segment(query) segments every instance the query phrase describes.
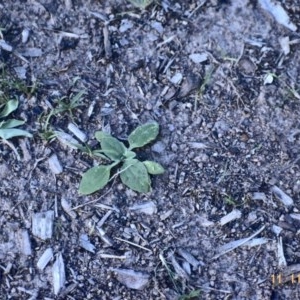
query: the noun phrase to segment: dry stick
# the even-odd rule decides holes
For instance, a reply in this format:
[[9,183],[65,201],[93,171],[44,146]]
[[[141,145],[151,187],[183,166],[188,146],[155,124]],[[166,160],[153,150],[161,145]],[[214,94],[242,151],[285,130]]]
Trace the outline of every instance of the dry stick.
[[190,19],[194,13],[202,7],[206,2],[206,0],[202,1],[194,10],[191,11],[193,12],[189,13],[188,17],[186,18]]
[[227,80],[229,84],[232,88],[237,97],[239,101],[241,101],[242,104],[245,105],[243,100],[240,94],[234,84],[231,79],[227,78]]
[[152,252],[152,250],[145,247],[144,247],[132,242],[119,238],[115,237],[117,238],[114,238],[120,241],[122,241],[129,244],[145,250],[151,252]]
[[214,259],[218,258],[223,255],[241,246],[246,243],[250,240],[252,239],[261,232],[265,229],[265,224],[263,227],[259,229],[259,230],[249,237],[240,242],[239,244],[225,251],[214,256],[212,259]]
[[126,256],[125,255],[121,256],[118,256],[110,254],[101,253],[98,255],[102,258],[106,258],[121,259],[126,259]]
[[224,293],[229,294],[233,293],[231,292],[233,291],[225,290],[217,289],[209,287],[203,286],[196,286],[204,290],[206,289],[207,290],[215,291]]
[[8,141],[9,140],[3,139],[2,142],[3,143],[9,146],[13,151],[17,157],[18,162],[19,161],[21,160],[20,156],[17,151],[13,144]]

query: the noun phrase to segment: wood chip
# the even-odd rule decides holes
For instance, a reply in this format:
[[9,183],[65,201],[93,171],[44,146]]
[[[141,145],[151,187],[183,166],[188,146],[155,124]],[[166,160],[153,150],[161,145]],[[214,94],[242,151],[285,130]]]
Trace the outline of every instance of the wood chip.
[[11,52],[12,52],[13,48],[13,47],[8,44],[2,39],[0,39],[0,48],[6,51]]
[[90,242],[88,237],[87,234],[81,234],[79,240],[79,245],[86,250],[89,251],[93,253],[95,253],[95,246]]
[[41,54],[43,54],[41,49],[39,48],[28,48],[24,50],[21,54],[22,55],[25,57],[39,57],[43,55]]
[[270,13],[275,19],[278,23],[288,28],[293,31],[295,31],[297,30],[297,26],[293,23],[290,20],[289,16],[280,4],[280,3],[274,0],[260,0],[258,1],[262,8]]
[[298,213],[291,213],[290,216],[292,218],[295,220],[300,221],[300,214]]
[[160,219],[163,221],[170,217],[173,213],[174,211],[174,209],[171,209],[167,211],[160,214]]
[[210,146],[207,146],[205,143],[201,142],[190,142],[188,143],[191,148],[194,149],[206,149]]
[[183,75],[180,73],[176,73],[171,79],[170,77],[170,81],[174,84],[176,85],[180,84],[183,78]]
[[53,257],[53,252],[52,248],[47,248],[39,259],[37,263],[37,267],[41,270],[45,270],[44,269]]
[[279,236],[283,229],[279,226],[276,225],[272,225],[272,231],[278,236]]
[[198,268],[199,265],[204,265],[204,263],[199,261],[191,254],[187,251],[182,249],[179,249],[178,248],[177,253],[185,259],[188,263],[192,265],[195,269]]
[[114,211],[110,210],[105,213],[105,214],[97,224],[98,227],[101,228],[112,213]]
[[277,245],[278,262],[278,266],[280,267],[284,267],[288,265],[287,264],[284,254],[283,246],[282,241],[282,237],[279,237],[279,239]]
[[287,55],[290,53],[290,44],[289,37],[287,36],[285,37],[280,37],[279,39],[279,43],[281,47],[284,54]]
[[72,209],[70,202],[65,198],[62,198],[61,201],[61,205],[63,209],[72,219],[76,219],[77,215],[76,214]]
[[222,226],[236,219],[240,218],[242,214],[240,210],[235,209],[228,214],[221,218],[220,223],[221,227]]
[[259,192],[254,192],[251,197],[253,201],[254,200],[259,200],[266,201],[267,198],[265,193]]
[[294,205],[294,203],[293,199],[283,192],[279,187],[275,186],[274,185],[271,189],[272,193],[273,192],[277,199],[281,201],[285,206],[289,207]]
[[21,253],[27,256],[32,255],[32,252],[31,245],[28,232],[26,229],[23,229],[19,231],[18,238],[19,249]]
[[245,244],[252,239],[266,228],[264,226],[261,228],[252,235],[250,237],[242,239],[236,241],[230,242],[220,247],[218,250],[219,253],[212,258],[214,259],[218,258],[221,256]]
[[36,213],[34,214],[32,218],[32,233],[37,237],[43,240],[50,239],[52,236],[53,225],[54,215],[54,211],[46,211],[48,212]]
[[24,29],[23,30],[21,34],[22,38],[22,42],[23,44],[27,43],[29,37],[30,31],[30,30],[26,28]]
[[103,29],[104,43],[105,56],[108,60],[109,59],[112,57],[112,52],[111,43],[110,43],[108,27],[106,26],[105,25]]
[[53,174],[57,175],[61,173],[62,173],[63,169],[62,165],[61,164],[58,159],[57,155],[55,154],[53,154],[48,160],[49,167]]
[[104,243],[105,243],[109,246],[111,247],[114,244],[112,240],[108,237],[103,229],[97,226],[96,227],[97,231],[98,230],[100,237]]
[[135,204],[128,209],[138,213],[143,213],[148,215],[152,215],[156,213],[157,212],[157,208],[155,203],[152,201],[148,201],[150,202],[147,202],[139,204]]
[[187,96],[196,89],[200,87],[200,83],[201,81],[199,76],[195,74],[191,73],[186,77],[186,79],[182,85],[178,94],[178,98],[182,98]]
[[126,286],[126,287],[137,290],[141,290],[145,288],[149,281],[150,276],[146,273],[138,272],[133,270],[125,269],[118,269],[112,268],[111,270],[115,272],[117,276],[117,280]]
[[127,258],[126,255],[119,256],[110,254],[102,253],[97,254],[99,255],[99,257],[103,258],[118,259],[125,260]]
[[54,131],[55,134],[57,138],[60,142],[60,143],[73,149],[78,149],[79,143],[79,142],[70,135],[69,134],[62,131]]
[[57,295],[59,294],[60,290],[64,287],[66,279],[65,274],[65,268],[63,258],[61,253],[60,252],[57,256],[55,263],[54,262],[52,270],[53,282],[54,294]]
[[85,142],[87,141],[87,135],[82,131],[74,124],[73,123],[69,123],[68,126],[69,131],[73,133],[80,141]]
[[189,57],[194,63],[200,63],[206,61],[208,58],[208,54],[206,53],[192,53],[194,54],[190,54]]

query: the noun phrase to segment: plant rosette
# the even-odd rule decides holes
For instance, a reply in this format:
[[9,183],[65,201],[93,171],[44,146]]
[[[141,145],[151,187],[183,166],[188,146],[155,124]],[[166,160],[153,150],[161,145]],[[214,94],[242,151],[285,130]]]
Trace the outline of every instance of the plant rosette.
[[112,168],[118,165],[122,165],[118,173],[120,176],[122,183],[131,189],[138,192],[145,193],[149,192],[151,188],[151,182],[150,175],[158,175],[164,173],[164,168],[157,162],[147,160],[142,162],[136,158],[136,154],[132,149],[140,148],[155,140],[159,131],[159,126],[157,122],[152,122],[137,127],[128,137],[128,141],[129,147],[126,147],[123,142],[120,141],[109,134],[102,131],[97,131],[95,134],[96,139],[100,142],[101,149],[93,151],[93,154],[105,159],[111,161],[111,164],[105,165],[101,165],[93,167],[83,174],[82,177],[79,188],[79,193],[85,195],[91,194],[103,188],[109,181],[111,177],[111,172]]

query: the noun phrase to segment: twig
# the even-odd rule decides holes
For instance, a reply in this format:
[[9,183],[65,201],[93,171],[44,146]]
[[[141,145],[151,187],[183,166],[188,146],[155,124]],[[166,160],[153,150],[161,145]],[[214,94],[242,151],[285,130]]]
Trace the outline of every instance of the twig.
[[18,159],[20,162],[21,158],[13,144],[11,143],[7,140],[6,139],[2,139],[2,143],[3,143],[9,146],[14,152],[17,157],[17,161]]
[[238,244],[226,250],[225,251],[214,256],[212,259],[216,259],[225,254],[241,246],[246,243],[252,239],[261,232],[265,229],[265,225],[257,231],[252,235],[249,237],[244,239]]
[[117,238],[114,238],[120,241],[122,241],[129,244],[145,250],[151,252],[152,252],[152,250],[145,247],[144,247],[132,242],[119,238],[115,237]]

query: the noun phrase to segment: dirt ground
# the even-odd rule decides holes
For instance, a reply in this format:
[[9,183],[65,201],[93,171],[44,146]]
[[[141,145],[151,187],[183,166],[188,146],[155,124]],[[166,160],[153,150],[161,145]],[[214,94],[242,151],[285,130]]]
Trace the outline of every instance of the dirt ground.
[[[300,248],[299,243],[300,209],[300,112],[300,1],[235,0],[230,1],[204,0],[176,1],[168,0],[156,1],[143,10],[124,0],[99,1],[89,0],[18,0],[0,2],[0,56],[2,89],[7,79],[9,97],[19,99],[20,106],[13,116],[27,121],[22,127],[33,134],[33,138],[17,138],[10,140],[19,155],[6,143],[1,143],[0,185],[0,299],[109,299],[118,300],[135,299],[300,299]],[[137,153],[141,160],[152,159],[163,165],[166,173],[152,178],[152,191],[146,194],[135,193],[124,186],[118,178],[110,182],[107,187],[90,196],[79,196],[78,189],[82,173],[100,161],[66,145],[60,139],[48,135],[58,130],[71,134],[67,126],[71,122],[87,135],[87,144],[92,148],[97,146],[94,131],[104,129],[123,141],[135,127],[152,120],[159,122],[160,132],[157,140]],[[52,110],[84,90],[80,106],[47,119]],[[64,171],[54,174],[49,165],[49,159],[55,153]],[[25,89],[9,86],[9,82],[22,82]],[[274,10],[282,12],[279,18]]]

